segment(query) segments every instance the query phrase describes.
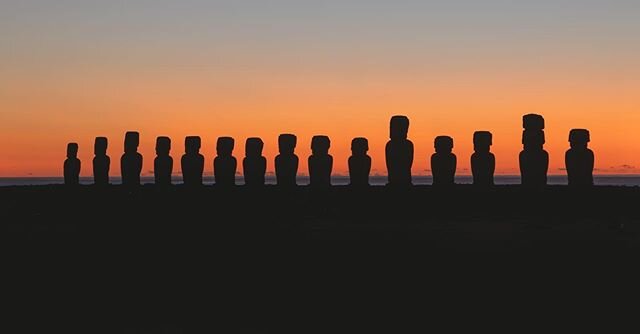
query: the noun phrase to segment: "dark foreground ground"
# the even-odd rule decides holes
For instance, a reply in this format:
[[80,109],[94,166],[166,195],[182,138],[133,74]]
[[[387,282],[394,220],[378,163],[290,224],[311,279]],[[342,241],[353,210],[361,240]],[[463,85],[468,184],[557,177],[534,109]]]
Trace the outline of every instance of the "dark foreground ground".
[[[260,189],[207,187],[200,189],[142,187],[138,189],[44,186],[0,188],[0,209],[4,252],[5,302],[12,309],[6,316],[28,332],[34,326],[85,332],[120,332],[124,328],[157,327],[162,332],[211,332],[224,328],[224,332],[358,332],[384,328],[391,332],[405,332],[416,325],[426,329],[440,321],[450,326],[476,321],[505,325],[505,319],[526,316],[520,323],[545,322],[583,305],[588,310],[597,298],[604,298],[607,311],[620,303],[611,299],[628,298],[637,305],[630,288],[640,285],[633,274],[640,265],[640,187],[599,187],[574,191],[562,186],[527,192],[514,185],[481,191],[467,185],[445,190],[425,186],[403,191],[379,187],[358,190],[340,186],[325,190],[302,187],[287,191],[271,187]],[[544,306],[531,313],[524,308],[541,302]],[[593,320],[583,312],[580,323]]]

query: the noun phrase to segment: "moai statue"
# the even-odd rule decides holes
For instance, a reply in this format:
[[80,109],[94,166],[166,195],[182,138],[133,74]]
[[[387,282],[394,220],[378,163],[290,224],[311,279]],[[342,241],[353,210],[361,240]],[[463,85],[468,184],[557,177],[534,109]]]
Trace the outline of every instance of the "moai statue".
[[155,184],[158,186],[166,186],[171,185],[172,181],[171,179],[173,168],[173,159],[170,155],[171,145],[171,138],[161,136],[156,138],[156,147],[155,145],[156,155],[157,155],[154,161],[154,170]]
[[414,149],[413,143],[407,139],[409,124],[409,119],[405,116],[392,116],[390,123],[390,140],[386,145],[385,151],[386,155],[386,162],[388,173],[388,185],[393,186],[410,186],[412,182],[411,168],[413,163]]
[[260,138],[247,138],[245,146],[245,157],[243,160],[243,170],[245,185],[250,186],[263,186],[265,183],[265,176],[267,163],[266,158],[262,154],[264,143]]
[[540,188],[546,186],[547,182],[547,176],[549,160],[548,153],[544,150],[543,146],[545,142],[544,125],[544,117],[534,114],[523,115],[523,125],[524,129],[522,139],[524,148],[519,157],[521,176],[521,182],[523,186],[535,188]]
[[352,156],[348,159],[350,182],[350,186],[369,186],[369,176],[371,168],[371,157],[367,155],[368,148],[368,140],[365,138],[358,137],[360,138],[354,138],[351,143]]
[[312,138],[311,148],[312,150],[312,154],[308,159],[308,164],[310,181],[310,185],[314,187],[329,187],[331,184],[331,175],[333,164],[333,157],[329,154],[330,142],[330,138],[327,136],[319,135]]
[[217,156],[214,160],[214,176],[216,185],[221,186],[231,186],[235,185],[235,176],[237,168],[237,162],[236,158],[232,156],[232,154],[234,147],[234,139],[230,137],[220,137],[217,141]]
[[185,139],[185,153],[181,159],[181,166],[183,177],[183,182],[185,186],[201,186],[203,183],[203,176],[205,157],[199,153],[201,146],[201,138],[198,136],[187,136]]
[[569,139],[571,148],[566,153],[565,158],[566,168],[568,176],[568,181],[570,186],[593,186],[594,152],[588,148],[588,144],[590,141],[590,134],[588,130],[584,129],[574,129],[570,131]]
[[490,147],[492,144],[492,136],[491,132],[485,131],[476,131],[473,136],[474,152],[471,157],[471,166],[473,177],[473,185],[484,187],[494,185],[495,157],[490,151]]
[[452,152],[454,144],[453,138],[448,136],[439,136],[435,138],[434,144],[436,152],[431,156],[431,166],[433,177],[433,186],[449,186],[454,185],[454,181],[457,164],[457,157]]
[[67,146],[67,152],[66,154],[67,158],[64,162],[64,184],[74,186],[79,185],[79,177],[81,166],[81,161],[77,158],[78,150],[78,143],[69,143]]
[[299,162],[298,156],[294,153],[297,142],[297,137],[292,134],[281,134],[278,139],[279,153],[275,159],[275,168],[277,183],[280,186],[288,187],[297,185],[296,179]]
[[108,185],[109,183],[110,158],[107,154],[108,143],[108,139],[105,137],[96,137],[94,144],[93,172],[94,178],[94,184],[101,186]]
[[135,186],[140,185],[140,174],[142,169],[143,159],[141,154],[137,152],[139,144],[139,132],[127,132],[125,136],[124,149],[124,153],[121,158],[121,166],[122,184],[126,186]]

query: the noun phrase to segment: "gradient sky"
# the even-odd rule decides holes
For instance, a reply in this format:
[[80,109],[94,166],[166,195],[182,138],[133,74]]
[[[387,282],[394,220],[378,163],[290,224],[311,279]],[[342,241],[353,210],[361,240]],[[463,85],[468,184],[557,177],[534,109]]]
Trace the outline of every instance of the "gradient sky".
[[636,0],[438,1],[352,1],[184,0],[70,1],[1,0],[0,11],[0,176],[61,176],[67,141],[79,142],[84,175],[90,175],[94,136],[109,136],[113,175],[117,175],[126,130],[140,130],[145,175],[152,171],[156,135],[172,136],[174,159],[182,156],[185,135],[201,135],[206,159],[205,174],[211,174],[217,136],[236,137],[236,157],[243,158],[245,137],[259,136],[264,139],[268,170],[272,172],[278,133],[290,132],[298,134],[301,173],[306,173],[311,135],[324,134],[331,136],[335,173],[345,173],[351,137],[369,137],[374,173],[386,174],[383,157],[390,115],[403,114],[411,117],[410,138],[416,147],[414,174],[429,174],[428,158],[433,152],[433,137],[443,134],[454,136],[460,174],[468,174],[473,130],[493,131],[498,174],[517,174],[522,114],[534,112],[546,116],[547,149],[551,156],[550,174],[561,174],[570,128],[590,128],[598,173],[640,173],[640,2]]

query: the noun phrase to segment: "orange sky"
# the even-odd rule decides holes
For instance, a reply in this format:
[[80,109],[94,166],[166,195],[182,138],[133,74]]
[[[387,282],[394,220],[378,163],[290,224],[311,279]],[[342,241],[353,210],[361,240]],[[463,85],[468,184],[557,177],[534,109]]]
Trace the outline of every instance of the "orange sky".
[[2,93],[3,110],[19,110],[2,123],[0,176],[38,175],[43,176],[60,175],[66,142],[75,141],[80,144],[80,157],[83,162],[82,175],[90,175],[94,136],[106,136],[110,139],[109,153],[113,160],[112,174],[118,174],[124,131],[131,130],[141,131],[141,151],[145,157],[144,171],[151,174],[155,136],[168,135],[173,139],[173,158],[183,155],[183,142],[185,135],[200,135],[204,139],[202,152],[207,158],[206,173],[211,173],[216,137],[229,135],[236,138],[235,157],[244,156],[244,140],[250,136],[261,136],[265,142],[265,155],[271,162],[277,151],[278,133],[291,132],[299,136],[298,154],[302,159],[301,172],[306,172],[306,158],[310,153],[310,137],[318,133],[331,136],[335,173],[345,173],[351,137],[362,136],[369,138],[374,173],[385,174],[384,145],[388,138],[388,123],[391,115],[402,114],[411,117],[410,136],[416,147],[414,174],[428,174],[428,156],[433,153],[433,138],[444,133],[455,138],[454,152],[459,156],[458,174],[468,174],[473,130],[489,130],[493,132],[498,174],[517,174],[517,157],[520,150],[521,114],[532,112],[544,114],[547,122],[547,149],[551,155],[551,173],[562,173],[564,151],[568,148],[568,131],[575,126],[591,129],[598,173],[638,172],[635,168],[621,167],[640,165],[638,157],[640,114],[637,110],[636,82],[613,80],[604,87],[598,74],[571,73],[564,77],[557,73],[552,76],[538,73],[501,74],[480,72],[455,74],[441,73],[402,75],[387,74],[384,81],[376,80],[376,74],[352,73],[341,77],[331,73],[293,72],[276,76],[271,73],[231,73],[224,77],[202,70],[131,72],[124,79],[106,71],[86,71],[77,77],[52,71],[35,84],[18,76]]
[[358,136],[369,138],[374,173],[385,174],[384,149],[391,115],[406,114],[411,120],[409,136],[416,148],[413,171],[417,175],[429,174],[428,158],[433,152],[433,138],[438,135],[454,136],[459,174],[468,174],[474,130],[493,131],[498,174],[518,174],[522,114],[535,113],[544,114],[551,174],[562,174],[569,129],[590,128],[598,173],[640,173],[640,50],[636,42],[638,6],[628,3],[601,5],[568,2],[560,9],[553,0],[517,5],[492,0],[483,5],[501,10],[484,11],[475,2],[465,1],[465,6],[438,5],[439,11],[430,11],[419,2],[394,6],[377,2],[367,11],[352,1],[318,4],[287,3],[288,8],[266,8],[261,1],[249,5],[181,4],[161,2],[153,6],[78,3],[74,10],[11,0],[0,7],[6,18],[0,45],[3,56],[0,73],[0,176],[61,176],[67,142],[79,142],[83,176],[90,176],[94,136],[108,136],[113,175],[118,175],[125,131],[140,131],[145,174],[152,173],[155,136],[166,135],[173,139],[173,159],[181,157],[185,135],[201,135],[206,159],[205,174],[211,174],[217,136],[233,136],[236,140],[235,156],[242,160],[246,137],[262,136],[271,172],[279,133],[297,133],[301,173],[306,173],[311,137],[319,133],[331,136],[335,174],[345,174],[351,138]]

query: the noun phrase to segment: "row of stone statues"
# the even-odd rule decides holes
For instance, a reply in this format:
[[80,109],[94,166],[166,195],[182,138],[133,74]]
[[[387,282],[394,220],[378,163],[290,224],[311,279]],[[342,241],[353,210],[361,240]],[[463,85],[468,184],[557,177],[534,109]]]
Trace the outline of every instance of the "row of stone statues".
[[[529,187],[544,187],[547,183],[549,157],[543,146],[545,142],[543,117],[535,114],[523,115],[522,151],[519,157],[522,185]],[[385,152],[389,185],[402,187],[412,185],[411,169],[415,150],[413,144],[408,138],[409,119],[405,116],[392,116],[390,123],[390,139],[386,145]],[[565,156],[569,185],[582,186],[593,185],[594,154],[588,147],[590,136],[588,130],[574,128],[569,135],[570,147]],[[495,157],[490,151],[493,135],[487,131],[476,131],[473,136],[474,152],[470,158],[474,185],[487,187],[494,185]],[[431,157],[431,163],[434,187],[454,185],[457,158],[453,152],[454,142],[450,136],[437,136],[434,143],[435,152]],[[328,136],[313,136],[311,145],[312,153],[308,160],[310,185],[316,187],[329,187],[334,158],[329,154],[330,140]],[[281,134],[278,139],[279,154],[275,158],[276,183],[280,186],[295,186],[299,160],[295,152],[297,137],[292,134]],[[245,186],[264,186],[267,161],[262,154],[264,143],[260,138],[247,138],[245,145],[245,157],[242,163]],[[237,161],[233,154],[235,142],[232,137],[220,137],[217,141],[217,155],[214,160],[214,175],[216,186],[231,186],[235,184]],[[196,136],[187,136],[185,140],[185,153],[181,159],[182,182],[187,186],[203,185],[204,156],[200,154],[201,138]],[[348,161],[350,184],[354,186],[368,186],[372,159],[366,154],[369,148],[367,138],[353,138],[351,145],[352,154]],[[138,152],[139,132],[127,132],[125,136],[125,149],[121,159],[122,184],[127,185],[139,185],[143,158]],[[170,155],[171,139],[167,137],[158,137],[156,141],[156,157],[154,161],[155,184],[163,186],[170,185],[173,171],[173,159]],[[97,137],[95,141],[93,165],[94,181],[96,185],[107,185],[109,181],[110,159],[106,154],[108,141],[106,137]],[[64,163],[64,173],[65,185],[79,185],[80,161],[77,157],[78,147],[77,143],[69,143],[67,149],[67,158]]]

